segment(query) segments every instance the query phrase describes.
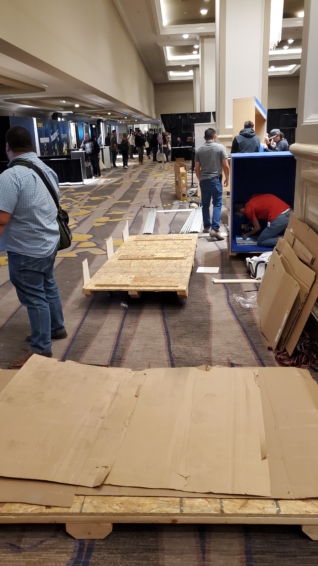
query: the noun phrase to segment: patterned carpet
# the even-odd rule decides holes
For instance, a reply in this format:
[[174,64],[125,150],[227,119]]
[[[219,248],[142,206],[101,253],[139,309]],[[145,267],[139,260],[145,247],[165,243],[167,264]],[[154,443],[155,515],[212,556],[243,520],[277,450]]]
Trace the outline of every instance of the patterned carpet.
[[[57,358],[91,364],[105,364],[137,370],[150,367],[171,367],[209,365],[245,366],[276,366],[274,354],[268,350],[260,332],[257,309],[244,309],[233,299],[233,294],[249,296],[254,285],[212,285],[212,275],[196,274],[196,266],[219,266],[222,277],[245,277],[246,271],[241,257],[229,258],[225,242],[214,243],[208,238],[199,238],[194,270],[190,282],[188,299],[184,301],[169,293],[158,294],[144,293],[140,299],[130,299],[126,293],[99,293],[91,299],[82,295],[82,261],[87,257],[91,275],[105,262],[105,239],[112,235],[116,245],[120,245],[124,219],[128,219],[130,234],[141,234],[149,206],[182,207],[181,203],[175,203],[173,164],[157,165],[147,162],[142,166],[130,166],[127,172],[121,168],[103,175],[102,179],[82,185],[61,188],[62,204],[70,214],[75,238],[71,249],[59,254],[55,272],[62,298],[68,338],[53,344],[53,355]],[[53,566],[102,566],[148,565],[169,566],[244,565],[318,565],[318,544],[309,540],[298,527],[238,526],[186,526],[118,525],[111,536],[103,541],[86,542],[75,541],[66,535],[63,526],[45,525],[0,526],[0,566],[30,565]],[[26,312],[20,305],[9,280],[6,259],[3,253],[0,259],[0,367],[4,368],[28,346],[24,340],[30,329]],[[157,215],[154,233],[179,232],[186,216],[182,214],[162,213]],[[227,212],[224,208],[222,220],[227,224]]]

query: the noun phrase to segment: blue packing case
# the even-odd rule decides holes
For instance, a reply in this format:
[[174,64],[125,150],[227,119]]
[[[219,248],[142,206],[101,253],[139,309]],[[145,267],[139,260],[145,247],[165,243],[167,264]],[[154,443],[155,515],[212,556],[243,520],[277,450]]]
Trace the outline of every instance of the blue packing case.
[[[243,231],[241,226],[249,222],[247,218],[235,216],[234,211],[234,202],[246,202],[255,194],[260,193],[264,194],[269,193],[273,194],[284,201],[293,208],[294,202],[296,167],[296,161],[293,155],[289,152],[276,152],[242,153],[231,154],[231,175],[230,220],[229,249],[230,253],[261,253],[273,250],[270,248],[260,247],[256,245],[240,245],[236,243],[236,236],[241,236]],[[266,226],[266,222],[260,221],[263,230]]]

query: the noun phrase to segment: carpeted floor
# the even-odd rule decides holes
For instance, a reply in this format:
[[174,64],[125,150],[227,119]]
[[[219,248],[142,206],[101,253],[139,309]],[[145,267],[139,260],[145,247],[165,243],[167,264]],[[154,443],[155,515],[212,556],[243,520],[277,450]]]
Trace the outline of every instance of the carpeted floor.
[[[101,364],[132,368],[197,366],[202,364],[236,366],[276,366],[274,355],[268,348],[260,332],[257,309],[245,309],[233,299],[233,294],[249,296],[255,285],[212,285],[212,275],[196,274],[196,266],[219,266],[222,277],[244,277],[246,273],[242,257],[228,258],[226,242],[213,243],[209,238],[199,238],[195,266],[191,279],[188,300],[179,300],[175,294],[144,293],[140,299],[130,299],[126,293],[99,293],[92,299],[82,295],[82,261],[87,258],[92,275],[105,261],[105,239],[111,235],[119,246],[125,217],[129,219],[130,234],[141,234],[149,206],[183,207],[175,203],[173,164],[167,164],[163,173],[162,166],[147,162],[142,166],[132,166],[126,171],[120,168],[104,175],[100,181],[78,186],[61,188],[62,204],[71,215],[75,240],[70,250],[57,259],[55,272],[62,299],[68,338],[53,344],[53,357],[91,364]],[[113,534],[105,541],[83,542],[75,541],[66,535],[62,526],[46,525],[6,526],[0,526],[0,565],[95,566],[156,565],[160,566],[253,565],[318,565],[318,544],[309,540],[298,527],[236,526],[141,526],[127,525],[115,526]],[[4,368],[28,346],[24,340],[30,329],[26,312],[20,305],[9,280],[5,256],[0,257],[0,367]],[[179,232],[186,215],[160,212],[157,217],[154,233]],[[224,208],[222,220],[227,224],[227,212]]]

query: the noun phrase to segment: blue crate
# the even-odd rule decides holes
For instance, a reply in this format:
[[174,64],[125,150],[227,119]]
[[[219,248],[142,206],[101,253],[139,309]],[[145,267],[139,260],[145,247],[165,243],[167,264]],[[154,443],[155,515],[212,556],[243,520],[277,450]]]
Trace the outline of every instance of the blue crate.
[[[249,222],[247,218],[241,218],[234,215],[234,202],[247,202],[255,193],[270,193],[280,198],[293,208],[294,202],[296,167],[296,161],[293,155],[289,152],[282,152],[241,153],[231,154],[231,194],[230,217],[230,237],[229,244],[230,252],[235,253],[260,253],[273,250],[270,248],[261,247],[254,245],[237,245],[235,237],[242,234],[241,225]],[[262,230],[267,224],[261,221]]]

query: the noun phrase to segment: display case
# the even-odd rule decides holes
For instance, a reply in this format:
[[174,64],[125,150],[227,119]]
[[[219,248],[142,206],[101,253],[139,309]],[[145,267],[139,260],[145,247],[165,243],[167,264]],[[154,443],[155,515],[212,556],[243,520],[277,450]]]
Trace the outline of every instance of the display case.
[[[294,156],[289,152],[265,152],[263,153],[239,153],[231,155],[231,183],[229,225],[229,251],[232,253],[261,253],[272,250],[272,248],[260,247],[256,245],[241,245],[236,243],[236,236],[241,236],[243,231],[242,227],[249,222],[247,218],[234,215],[234,202],[241,202],[246,203],[254,194],[273,194],[284,201],[292,208],[294,203],[296,164]],[[266,226],[266,221],[259,221],[263,230]]]

